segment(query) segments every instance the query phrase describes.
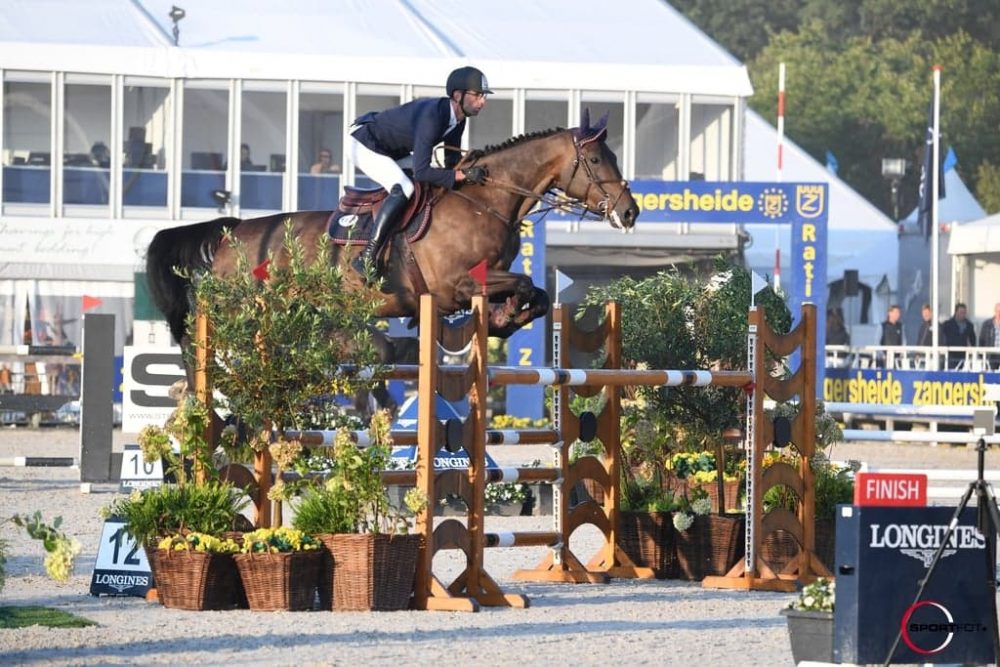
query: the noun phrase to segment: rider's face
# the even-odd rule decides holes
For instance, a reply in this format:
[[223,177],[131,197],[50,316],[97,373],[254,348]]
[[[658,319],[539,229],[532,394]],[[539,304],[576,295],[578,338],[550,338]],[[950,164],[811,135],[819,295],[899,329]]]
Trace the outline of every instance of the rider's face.
[[476,116],[482,111],[486,104],[488,94],[479,92],[467,91],[463,93],[461,100],[462,112],[468,117],[472,117]]

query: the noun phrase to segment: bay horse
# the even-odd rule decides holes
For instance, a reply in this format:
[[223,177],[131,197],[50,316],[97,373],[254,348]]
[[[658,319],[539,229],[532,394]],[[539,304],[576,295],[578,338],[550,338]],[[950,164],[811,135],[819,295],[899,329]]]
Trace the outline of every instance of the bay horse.
[[[469,272],[486,260],[486,291],[491,305],[490,335],[504,338],[549,310],[549,298],[545,291],[535,287],[529,277],[507,271],[520,249],[521,221],[553,189],[561,190],[560,206],[574,203],[587,212],[605,218],[613,228],[632,229],[639,211],[626,182],[622,178],[615,155],[606,144],[606,116],[591,128],[588,113],[584,111],[580,128],[556,129],[523,135],[466,155],[459,167],[473,165],[486,166],[489,176],[485,185],[465,185],[457,190],[435,189],[429,196],[429,224],[419,241],[401,241],[399,235],[391,244],[382,290],[383,302],[377,314],[381,317],[417,316],[421,292],[434,293],[443,315],[470,307],[471,297],[482,289]],[[173,338],[186,349],[189,344],[185,320],[193,304],[190,277],[209,270],[223,276],[236,266],[235,249],[221,242],[226,228],[240,241],[252,264],[270,258],[282,265],[287,259],[283,250],[284,224],[289,220],[307,256],[314,255],[318,237],[327,233],[331,211],[306,211],[276,214],[243,221],[230,217],[160,230],[147,249],[147,279],[153,301],[167,319]],[[361,246],[338,246],[331,257],[343,267],[343,288],[357,291],[378,288],[366,286],[364,279],[349,266]]]

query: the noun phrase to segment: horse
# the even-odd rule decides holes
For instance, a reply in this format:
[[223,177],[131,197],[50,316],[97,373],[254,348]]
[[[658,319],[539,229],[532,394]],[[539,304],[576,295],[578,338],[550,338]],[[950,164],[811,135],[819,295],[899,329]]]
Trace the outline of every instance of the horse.
[[[557,128],[513,137],[500,144],[466,154],[458,167],[485,166],[489,175],[484,185],[466,184],[455,190],[432,188],[424,200],[422,234],[418,240],[406,241],[400,233],[388,244],[390,253],[383,284],[371,286],[349,266],[361,247],[347,245],[335,247],[331,260],[342,265],[344,289],[355,291],[381,289],[383,298],[378,317],[416,317],[421,293],[434,293],[443,315],[468,308],[481,286],[469,272],[485,263],[485,290],[490,306],[490,335],[504,338],[549,311],[548,293],[535,287],[529,277],[507,271],[519,251],[522,220],[553,189],[561,191],[558,207],[575,204],[587,213],[605,218],[612,227],[626,231],[634,226],[639,210],[619,169],[616,156],[606,144],[606,116],[591,128],[588,111],[584,111],[579,128]],[[147,278],[152,299],[165,316],[175,341],[187,350],[191,342],[186,331],[186,318],[192,307],[191,277],[208,270],[224,276],[236,267],[236,250],[220,241],[228,228],[252,261],[287,262],[283,247],[284,225],[289,221],[309,260],[335,211],[300,211],[245,220],[229,217],[161,230],[153,237],[146,254]],[[381,351],[383,358],[391,354],[383,340]],[[346,196],[358,200],[359,192],[349,190]]]

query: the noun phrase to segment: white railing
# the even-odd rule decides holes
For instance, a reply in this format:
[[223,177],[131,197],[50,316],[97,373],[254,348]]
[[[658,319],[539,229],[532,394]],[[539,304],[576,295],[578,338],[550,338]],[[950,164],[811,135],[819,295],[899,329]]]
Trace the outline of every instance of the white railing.
[[913,370],[949,370],[971,372],[1000,372],[1000,348],[992,347],[940,347],[936,348],[924,346],[859,346],[827,345],[826,349],[826,366],[830,368],[841,368]]

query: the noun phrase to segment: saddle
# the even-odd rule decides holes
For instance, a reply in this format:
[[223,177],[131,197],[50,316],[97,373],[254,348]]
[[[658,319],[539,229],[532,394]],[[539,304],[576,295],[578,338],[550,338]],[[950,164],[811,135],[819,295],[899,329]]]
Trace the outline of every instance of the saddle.
[[[331,213],[327,223],[327,231],[333,243],[341,246],[364,245],[370,240],[374,217],[389,194],[384,188],[367,189],[348,186],[335,211]],[[431,207],[435,200],[434,189],[417,182],[412,196],[392,234],[404,233],[407,242],[414,242],[423,237],[429,225]]]

